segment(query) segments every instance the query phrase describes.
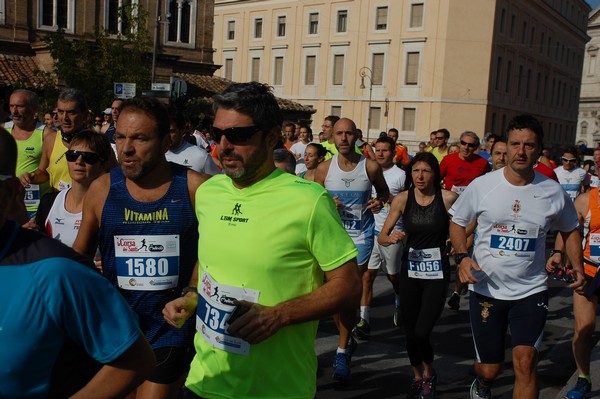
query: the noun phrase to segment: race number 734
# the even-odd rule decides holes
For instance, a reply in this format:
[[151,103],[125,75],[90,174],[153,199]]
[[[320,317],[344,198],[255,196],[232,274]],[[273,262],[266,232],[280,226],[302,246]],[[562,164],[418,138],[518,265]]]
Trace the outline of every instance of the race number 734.
[[205,312],[203,321],[212,330],[222,333],[226,330],[228,317],[225,317],[230,313],[220,311],[220,310],[211,306],[205,302]]
[[131,258],[126,260],[126,263],[128,267],[128,274],[131,276],[139,276],[137,277],[145,276],[150,277],[158,275],[160,276],[164,276],[168,274],[168,260],[165,258]]

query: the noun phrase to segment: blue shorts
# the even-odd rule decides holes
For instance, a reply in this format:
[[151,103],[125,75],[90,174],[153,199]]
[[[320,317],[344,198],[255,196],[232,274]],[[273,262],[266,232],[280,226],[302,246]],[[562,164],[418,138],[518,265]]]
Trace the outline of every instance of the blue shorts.
[[519,346],[530,346],[539,350],[548,311],[548,294],[546,290],[518,300],[500,300],[484,296],[471,291],[469,300],[471,325],[477,361],[481,363],[492,364],[502,363],[504,359],[505,347],[505,338],[508,327],[510,327],[512,348]]
[[363,243],[355,244],[359,252],[357,259],[358,266],[366,265],[369,260],[373,251],[375,235],[371,235],[364,238]]

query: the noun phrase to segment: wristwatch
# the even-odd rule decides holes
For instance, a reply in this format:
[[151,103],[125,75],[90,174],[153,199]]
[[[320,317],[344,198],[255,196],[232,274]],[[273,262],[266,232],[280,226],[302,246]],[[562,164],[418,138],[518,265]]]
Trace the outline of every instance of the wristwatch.
[[459,266],[463,259],[470,256],[469,253],[457,253],[454,258],[455,260],[456,265]]
[[192,292],[196,294],[198,294],[198,292],[197,288],[192,286],[188,286],[188,287],[183,288],[180,296],[182,297],[186,295],[187,293]]

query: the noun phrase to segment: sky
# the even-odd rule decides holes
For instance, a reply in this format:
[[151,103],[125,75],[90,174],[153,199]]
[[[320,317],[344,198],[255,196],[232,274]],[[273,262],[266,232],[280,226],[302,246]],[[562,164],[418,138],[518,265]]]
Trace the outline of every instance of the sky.
[[593,10],[594,9],[600,5],[600,0],[586,0],[586,1],[590,6]]

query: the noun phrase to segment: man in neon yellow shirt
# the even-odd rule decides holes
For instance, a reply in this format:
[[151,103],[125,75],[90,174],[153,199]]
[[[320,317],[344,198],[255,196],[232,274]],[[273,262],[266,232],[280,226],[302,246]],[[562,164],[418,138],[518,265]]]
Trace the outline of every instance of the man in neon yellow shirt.
[[360,297],[361,285],[356,262],[357,250],[344,229],[332,198],[321,186],[275,169],[273,151],[281,131],[282,117],[275,99],[268,86],[253,82],[233,85],[214,98],[215,120],[211,131],[225,175],[217,175],[206,182],[196,193],[196,213],[199,223],[199,284],[197,297],[187,295],[168,304],[162,313],[171,324],[177,326],[196,312],[197,333],[195,339],[196,353],[186,383],[186,398],[315,398],[317,359],[313,348],[319,318],[357,306]]

